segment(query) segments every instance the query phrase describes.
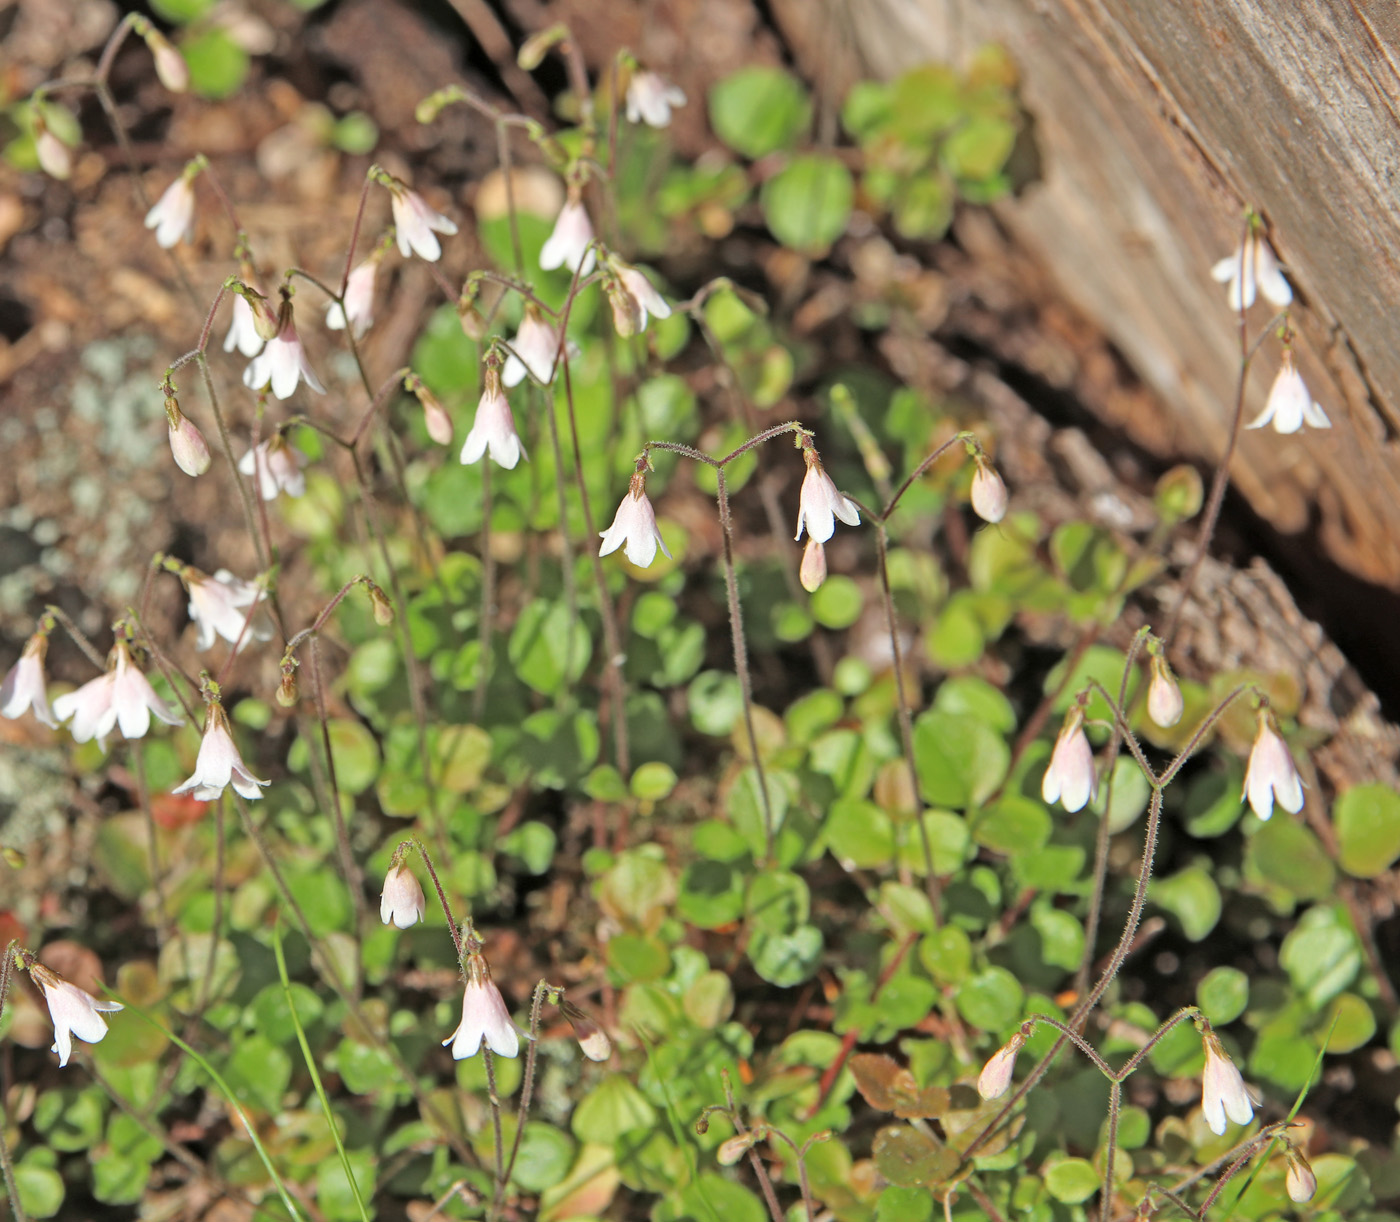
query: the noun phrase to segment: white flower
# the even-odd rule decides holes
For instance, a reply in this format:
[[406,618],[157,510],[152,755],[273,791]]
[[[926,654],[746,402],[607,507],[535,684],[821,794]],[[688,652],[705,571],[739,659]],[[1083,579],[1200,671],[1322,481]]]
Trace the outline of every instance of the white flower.
[[345,330],[347,311],[354,335],[357,340],[367,332],[373,322],[374,296],[378,259],[370,258],[360,264],[351,272],[346,285],[343,309],[340,302],[332,301],[327,306],[326,326],[333,330]]
[[258,332],[252,308],[244,297],[234,294],[230,329],[227,334],[223,346],[224,352],[231,352],[236,348],[243,355],[250,358],[255,356],[263,349],[264,341]]
[[653,507],[644,490],[644,478],[639,474],[633,477],[629,491],[624,497],[610,526],[601,536],[600,556],[608,555],[625,545],[625,555],[629,562],[638,567],[649,567],[654,561],[658,547],[667,558],[671,557],[658,528]]
[[291,309],[285,308],[284,318],[277,336],[268,342],[262,353],[251,361],[243,375],[244,386],[259,391],[270,384],[273,393],[280,401],[289,398],[295,390],[299,380],[305,380],[308,386],[324,394],[325,389],[310,366],[294,324]]
[[302,469],[309,461],[305,455],[288,443],[279,433],[245,453],[238,465],[239,472],[244,475],[257,474],[260,493],[263,500],[272,501],[282,491],[293,497],[304,496],[306,485]]
[[1253,429],[1272,423],[1279,434],[1293,434],[1306,424],[1315,428],[1331,428],[1330,420],[1320,405],[1314,401],[1294,363],[1291,349],[1285,347],[1280,369],[1272,385],[1263,412],[1246,427]]
[[1243,1127],[1253,1119],[1253,1106],[1239,1070],[1224,1051],[1213,1031],[1206,1030],[1203,1035],[1205,1054],[1202,1087],[1202,1108],[1205,1119],[1211,1131],[1221,1137],[1227,1130],[1226,1117]]
[[211,647],[217,635],[232,643],[268,640],[271,636],[271,629],[257,612],[250,617],[248,609],[263,601],[264,593],[258,585],[238,579],[226,570],[220,569],[211,578],[190,568],[185,575],[190,598],[188,609],[198,631],[196,646],[201,652]]
[[36,719],[50,728],[57,728],[47,697],[44,664],[48,638],[42,633],[35,633],[29,639],[20,657],[0,684],[0,715],[10,719],[17,719],[31,708]]
[[[533,305],[527,304],[519,329],[509,346],[511,350],[503,367],[501,377],[507,389],[520,383],[528,374],[542,384],[549,384],[554,377],[556,355],[559,349],[559,331],[545,320]],[[571,358],[579,353],[577,347],[570,342],[565,347]]]
[[645,329],[649,315],[661,319],[669,317],[672,309],[641,271],[615,260],[610,260],[616,278],[608,283],[608,293],[613,312],[615,327],[620,336],[627,337]]
[[1008,496],[1005,483],[995,469],[979,458],[976,467],[970,490],[971,505],[978,516],[988,523],[999,523],[1004,518],[1007,507]]
[[1287,745],[1274,728],[1268,712],[1261,709],[1256,738],[1248,761],[1242,797],[1247,797],[1250,806],[1261,820],[1268,820],[1273,812],[1274,801],[1291,813],[1297,813],[1303,806],[1302,782]]
[[1097,778],[1092,750],[1082,727],[1083,717],[1082,710],[1077,706],[1071,710],[1058,736],[1052,753],[1051,762],[1044,775],[1041,794],[1048,805],[1060,800],[1066,811],[1073,813],[1081,810],[1097,792]]
[[823,583],[827,575],[827,566],[824,545],[815,538],[809,538],[804,551],[799,572],[800,583],[807,592],[814,593]]
[[387,872],[381,896],[381,922],[386,925],[392,923],[400,929],[407,929],[424,918],[426,907],[424,891],[416,876],[404,865],[395,865]]
[[464,465],[478,462],[489,451],[491,459],[505,469],[514,469],[525,451],[516,430],[509,404],[500,387],[500,378],[493,369],[488,369],[484,389],[472,427],[465,440],[459,459]]
[[491,980],[483,959],[478,955],[472,955],[469,960],[470,977],[465,987],[461,1022],[454,1033],[441,1043],[445,1046],[451,1043],[453,1060],[462,1060],[476,1055],[483,1041],[496,1055],[513,1058],[519,1053],[519,1032],[512,1020],[499,990]]
[[1275,255],[1267,240],[1252,228],[1244,244],[1233,254],[1215,264],[1211,272],[1212,278],[1218,282],[1228,283],[1228,299],[1231,310],[1237,312],[1250,307],[1256,299],[1256,288],[1274,305],[1281,308],[1292,302],[1292,290],[1280,269]]
[[1164,658],[1155,654],[1150,661],[1151,675],[1147,698],[1147,713],[1156,725],[1166,728],[1173,726],[1180,720],[1184,710],[1184,701],[1180,688]]
[[595,256],[591,247],[594,231],[584,205],[578,199],[570,199],[561,209],[552,232],[540,251],[540,267],[545,270],[554,270],[563,267],[586,277],[594,268]]
[[1001,1097],[1008,1089],[1012,1080],[1016,1058],[1026,1041],[1026,1035],[1019,1031],[987,1061],[978,1078],[977,1088],[980,1095],[985,1101]]
[[120,1003],[100,1000],[36,962],[29,967],[31,977],[43,992],[55,1030],[55,1041],[51,1050],[58,1054],[60,1066],[66,1066],[71,1055],[73,1035],[88,1043],[99,1043],[109,1030],[101,1013],[120,1011],[123,1007]]
[[626,92],[626,112],[628,120],[633,123],[643,122],[655,128],[669,127],[672,109],[686,104],[686,94],[678,87],[667,82],[656,73],[648,71],[639,71],[633,75]]
[[158,697],[147,678],[132,661],[127,644],[119,640],[113,650],[114,660],[111,669],[73,692],[60,696],[54,701],[53,710],[59,721],[73,720],[70,730],[75,741],[82,743],[95,739],[105,751],[107,735],[118,726],[124,738],[130,740],[143,737],[149,730],[152,713],[168,725],[183,725],[183,718]]
[[188,242],[193,240],[195,205],[196,201],[191,179],[182,173],[165,191],[147,213],[144,223],[146,228],[154,230],[157,244],[164,249],[171,249],[183,239]]
[[455,235],[458,231],[456,224],[430,208],[421,196],[401,184],[390,188],[392,212],[398,248],[403,257],[407,258],[413,253],[430,262],[438,261],[442,252],[441,244],[435,234]]
[[195,801],[213,801],[221,796],[225,788],[231,784],[236,793],[249,800],[261,798],[260,787],[267,787],[271,782],[257,779],[243,762],[231,734],[226,715],[218,701],[210,703],[194,774],[171,792],[176,795],[190,792]]
[[206,472],[211,464],[211,455],[202,433],[192,421],[181,413],[173,398],[167,401],[168,438],[173,458],[179,468],[189,476],[196,477]]
[[850,499],[840,492],[817,459],[809,456],[806,474],[800,491],[799,514],[795,539],[800,541],[805,527],[811,538],[823,543],[829,541],[834,532],[834,519],[838,518],[849,525],[856,526],[860,523],[858,508]]

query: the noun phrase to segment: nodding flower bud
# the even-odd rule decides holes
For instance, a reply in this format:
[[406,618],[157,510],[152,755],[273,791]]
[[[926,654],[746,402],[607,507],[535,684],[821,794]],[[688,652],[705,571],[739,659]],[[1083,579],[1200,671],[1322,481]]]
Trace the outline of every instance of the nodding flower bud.
[[998,472],[978,454],[976,461],[976,469],[970,489],[970,498],[973,509],[984,521],[992,524],[999,523],[1006,514],[1008,496],[1006,486]]
[[381,627],[390,626],[395,620],[395,611],[393,605],[379,586],[370,583],[368,588],[375,622]]
[[489,331],[489,325],[486,319],[474,305],[458,306],[459,321],[464,335],[475,342],[479,342],[485,338]]
[[284,663],[281,680],[276,691],[276,700],[281,707],[288,708],[296,707],[299,697],[298,687],[294,668]]
[[799,573],[800,583],[807,592],[814,593],[823,583],[827,575],[827,567],[824,546],[822,542],[815,538],[809,538],[803,554]]
[[1147,699],[1147,710],[1150,718],[1156,725],[1166,728],[1173,726],[1180,720],[1184,710],[1184,700],[1180,689],[1165,658],[1159,654],[1154,654],[1150,660],[1151,675]]
[[1285,1185],[1288,1196],[1295,1203],[1306,1203],[1312,1199],[1317,1189],[1316,1177],[1309,1163],[1302,1154],[1291,1148],[1287,1152],[1287,1170],[1285,1180]]
[[234,291],[245,300],[252,312],[255,332],[263,341],[270,341],[277,337],[281,326],[279,311],[275,310],[266,297],[246,284],[234,285]]
[[979,1075],[977,1086],[980,1096],[986,1100],[998,1099],[1007,1091],[1012,1080],[1017,1055],[1026,1042],[1027,1036],[1023,1031],[1019,1031],[990,1058]]
[[172,455],[177,466],[187,475],[196,477],[206,472],[211,464],[211,454],[201,431],[182,413],[174,396],[166,395],[165,404],[169,428],[168,437]]
[[558,1003],[560,1011],[572,1027],[575,1036],[585,1057],[595,1062],[607,1061],[611,1055],[612,1045],[610,1038],[602,1028],[588,1013],[561,997]]
[[424,421],[429,436],[436,444],[447,445],[452,441],[453,427],[451,417],[433,392],[429,390],[418,375],[410,373],[404,379],[406,389],[415,395],[424,411]]
[[187,91],[190,80],[188,66],[183,56],[160,31],[149,25],[143,35],[152,55],[157,76],[167,90],[177,93]]
[[72,158],[68,146],[50,130],[37,107],[34,113],[33,132],[36,155],[41,169],[55,179],[66,180],[72,175]]
[[612,310],[615,329],[618,335],[623,338],[629,338],[635,335],[644,323],[645,315],[638,300],[622,283],[616,276],[609,276],[605,282],[605,289]]

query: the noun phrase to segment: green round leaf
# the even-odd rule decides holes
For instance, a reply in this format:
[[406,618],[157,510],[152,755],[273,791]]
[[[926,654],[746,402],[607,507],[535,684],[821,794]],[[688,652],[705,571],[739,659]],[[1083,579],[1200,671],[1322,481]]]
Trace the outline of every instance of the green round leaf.
[[774,236],[786,246],[803,253],[821,255],[844,233],[854,199],[854,184],[850,173],[837,158],[823,155],[805,155],[793,159],[790,164],[766,181],[760,194],[766,222]]
[[989,178],[1001,171],[1014,146],[1017,133],[1013,123],[993,116],[972,119],[950,135],[943,145],[942,162],[957,178],[967,180],[980,180]]
[[1300,899],[1322,899],[1334,893],[1335,869],[1319,841],[1307,828],[1287,817],[1285,813],[1279,813],[1248,839],[1246,850],[1246,874],[1255,873],[1267,883],[1279,887]]
[[709,117],[716,133],[727,146],[746,157],[757,159],[779,149],[793,147],[809,125],[811,109],[806,89],[791,73],[775,67],[751,66],[740,70],[720,81],[712,88],[709,97]]
[[984,1031],[1000,1032],[1011,1026],[1021,1017],[1024,995],[1021,985],[1009,971],[999,967],[988,967],[965,982],[958,991],[956,1001],[959,1012],[968,1023]]
[[914,744],[916,765],[923,797],[932,805],[959,808],[981,804],[999,787],[1010,764],[1010,750],[1003,738],[987,724],[974,718],[934,709],[920,715],[915,724]]
[[47,1218],[56,1215],[63,1202],[65,1193],[64,1181],[54,1168],[55,1156],[47,1148],[30,1149],[15,1168],[16,1189],[23,1209],[31,1218]]
[[249,64],[248,55],[224,29],[212,28],[205,32],[182,41],[180,49],[188,65],[192,90],[206,98],[220,99],[230,96],[241,86],[247,75]]
[[634,797],[646,801],[658,801],[668,797],[673,790],[678,779],[674,770],[666,763],[655,761],[642,764],[633,774],[631,781],[631,792]]
[[838,575],[829,577],[812,595],[811,606],[812,615],[820,625],[832,629],[844,629],[854,623],[859,616],[865,602],[858,586],[851,578]]
[[728,672],[709,670],[698,674],[687,687],[687,700],[692,722],[701,733],[719,737],[728,735],[742,714],[743,708],[742,692],[737,676]]
[[517,620],[509,640],[508,655],[518,677],[533,690],[550,696],[566,684],[577,682],[586,669],[592,653],[592,639],[585,625],[576,617],[571,624],[566,604],[537,600],[527,605]]
[[812,976],[820,962],[823,946],[821,931],[812,925],[801,925],[790,933],[773,933],[762,930],[756,930],[748,946],[748,953],[755,969],[762,978],[779,987],[791,987],[803,982]]
[[1249,998],[1249,981],[1245,973],[1237,969],[1223,966],[1214,969],[1201,979],[1197,987],[1197,1002],[1203,1012],[1212,1024],[1219,1026],[1232,1022],[1246,1010]]
[[563,1180],[572,1163],[575,1145],[568,1135],[552,1125],[540,1122],[528,1122],[525,1128],[511,1179],[528,1192],[542,1192]]
[[1344,1054],[1366,1045],[1376,1033],[1377,1023],[1373,1010],[1362,998],[1352,993],[1343,993],[1335,999],[1318,1026],[1318,1034],[1325,1039],[1330,1031],[1327,1049],[1329,1054]]
[[168,22],[184,25],[202,17],[213,8],[215,0],[151,0],[151,10]]
[[1378,783],[1354,787],[1340,796],[1334,805],[1333,818],[1338,842],[1339,862],[1346,873],[1367,878],[1381,876],[1400,856],[1400,797],[1388,786]]
[[1183,931],[1190,940],[1199,941],[1206,937],[1219,921],[1222,907],[1220,892],[1210,872],[1202,866],[1192,866],[1170,877],[1153,879],[1149,891],[1150,899],[1175,916],[1181,924]]
[[1100,1187],[1100,1176],[1086,1159],[1069,1158],[1056,1163],[1044,1172],[1045,1189],[1057,1200],[1065,1204],[1079,1204],[1089,1199]]

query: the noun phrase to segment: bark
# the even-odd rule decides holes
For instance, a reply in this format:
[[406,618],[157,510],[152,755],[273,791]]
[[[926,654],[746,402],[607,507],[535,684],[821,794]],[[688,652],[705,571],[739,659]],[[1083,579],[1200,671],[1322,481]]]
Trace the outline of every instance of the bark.
[[[774,0],[774,12],[807,71],[835,93],[859,75],[890,76],[927,59],[957,63],[984,41],[999,41],[1014,55],[1023,75],[1023,99],[1042,161],[1043,178],[998,208],[999,219],[1047,270],[1059,290],[1108,335],[1157,396],[1158,404],[1114,420],[1155,452],[1213,461],[1223,452],[1238,369],[1238,339],[1223,288],[1209,279],[1211,265],[1236,247],[1246,204],[1261,212],[1297,292],[1293,316],[1300,370],[1333,421],[1332,430],[1281,437],[1269,429],[1245,434],[1231,476],[1257,512],[1285,534],[1317,526],[1321,545],[1333,560],[1365,580],[1400,589],[1400,503],[1396,440],[1400,424],[1400,345],[1393,340],[1394,308],[1400,297],[1400,7],[1354,0],[1213,0],[1210,4],[1127,0]],[[1246,420],[1260,411],[1278,363],[1279,344],[1269,340],[1251,376]],[[1271,309],[1259,303],[1249,317],[1256,333]]]

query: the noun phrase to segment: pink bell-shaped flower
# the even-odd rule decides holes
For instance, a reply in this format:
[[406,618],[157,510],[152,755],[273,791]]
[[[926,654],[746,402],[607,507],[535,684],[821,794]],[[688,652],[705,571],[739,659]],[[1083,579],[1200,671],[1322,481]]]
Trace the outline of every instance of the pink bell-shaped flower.
[[229,784],[240,795],[249,800],[262,798],[261,788],[267,787],[271,782],[257,779],[244,763],[233,739],[227,718],[219,701],[215,699],[210,702],[201,744],[193,775],[171,792],[176,795],[189,792],[196,801],[212,801],[218,799]]
[[632,478],[628,493],[624,497],[609,528],[601,534],[600,556],[606,556],[623,546],[627,560],[637,567],[649,567],[654,561],[658,547],[667,558],[671,556],[660,533],[652,505],[645,492],[645,476],[639,471]]

